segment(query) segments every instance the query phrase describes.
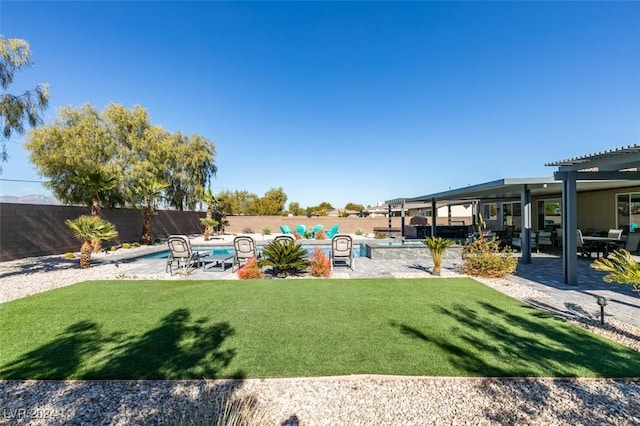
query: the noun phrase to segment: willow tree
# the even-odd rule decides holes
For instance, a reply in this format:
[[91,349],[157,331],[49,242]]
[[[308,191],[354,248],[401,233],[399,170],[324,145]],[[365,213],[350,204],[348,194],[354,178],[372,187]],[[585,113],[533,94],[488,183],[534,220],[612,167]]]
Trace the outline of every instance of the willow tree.
[[36,166],[40,175],[49,179],[45,186],[51,189],[55,196],[64,203],[91,205],[92,215],[99,216],[101,207],[114,207],[122,205],[125,199],[122,190],[122,171],[117,162],[118,146],[100,112],[90,105],[86,104],[79,108],[64,107],[60,109],[54,122],[30,131],[27,135],[25,147],[30,153],[30,159]]
[[167,172],[165,178],[169,185],[166,191],[167,202],[178,210],[194,210],[211,179],[218,170],[214,163],[215,153],[215,145],[208,139],[196,134],[189,137],[178,132],[172,135],[171,150],[169,154]]
[[6,39],[0,35],[0,84],[3,92],[0,96],[0,132],[3,138],[0,148],[0,161],[7,161],[6,147],[4,139],[9,139],[14,132],[22,135],[25,131],[25,122],[34,127],[42,122],[40,114],[48,105],[49,96],[48,85],[44,83],[39,84],[32,90],[26,90],[16,95],[7,93],[8,88],[14,79],[15,72],[23,68],[33,65],[29,43],[22,39]]

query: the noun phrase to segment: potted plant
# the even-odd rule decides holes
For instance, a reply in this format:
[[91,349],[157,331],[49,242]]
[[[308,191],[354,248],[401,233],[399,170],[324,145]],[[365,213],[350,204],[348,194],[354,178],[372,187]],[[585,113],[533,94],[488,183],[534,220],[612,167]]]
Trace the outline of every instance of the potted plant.
[[442,258],[444,253],[447,248],[454,244],[453,240],[444,239],[440,237],[434,237],[432,236],[423,241],[428,247],[430,251],[434,264],[432,274],[439,276],[441,275],[441,270]]

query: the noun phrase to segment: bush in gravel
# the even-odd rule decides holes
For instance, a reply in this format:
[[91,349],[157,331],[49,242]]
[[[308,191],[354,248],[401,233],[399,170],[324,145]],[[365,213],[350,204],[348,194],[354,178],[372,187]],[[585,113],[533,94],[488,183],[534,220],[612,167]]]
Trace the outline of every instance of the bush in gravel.
[[202,389],[196,399],[174,395],[172,400],[165,406],[163,412],[160,416],[160,425],[167,426],[180,426],[184,425],[201,426],[247,426],[268,424],[265,413],[254,398],[250,397],[243,398],[231,395],[231,390],[218,388]]
[[513,274],[516,270],[518,260],[513,254],[513,250],[506,246],[501,248],[498,240],[490,239],[485,236],[481,236],[474,241],[468,244],[463,248],[462,253],[463,265],[461,269],[462,273],[474,276],[493,278],[503,277],[510,274]]
[[255,258],[250,258],[247,263],[238,269],[237,273],[239,278],[244,280],[247,279],[260,279],[264,277],[264,275],[257,262]]
[[310,271],[310,275],[317,277],[329,277],[331,274],[331,267],[330,260],[323,252],[321,248],[315,248],[313,255],[309,261]]

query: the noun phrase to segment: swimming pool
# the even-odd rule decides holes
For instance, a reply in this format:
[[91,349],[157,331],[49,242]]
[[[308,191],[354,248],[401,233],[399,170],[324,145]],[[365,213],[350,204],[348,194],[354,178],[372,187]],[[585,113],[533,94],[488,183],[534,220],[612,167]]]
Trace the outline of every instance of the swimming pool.
[[[234,253],[234,248],[231,246],[222,246],[218,247],[193,247],[193,251],[207,252],[211,255],[227,255],[232,256]],[[328,245],[302,245],[307,250],[309,258],[313,253],[313,252],[316,247],[321,248],[326,257],[330,255],[331,247]],[[144,259],[167,259],[169,256],[169,250],[162,251],[142,256],[140,257]],[[364,250],[361,250],[361,246],[357,244],[354,244],[353,249],[353,253],[354,257],[360,257],[364,255]],[[261,252],[263,248],[262,246],[257,246],[258,252]]]

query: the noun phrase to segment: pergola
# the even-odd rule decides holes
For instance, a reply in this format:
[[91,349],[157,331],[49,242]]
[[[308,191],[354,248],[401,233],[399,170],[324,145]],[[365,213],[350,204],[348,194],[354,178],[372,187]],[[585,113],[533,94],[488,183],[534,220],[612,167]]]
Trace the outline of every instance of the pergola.
[[603,183],[607,181],[640,181],[640,145],[636,144],[588,155],[568,159],[545,164],[545,166],[558,166],[558,171],[554,173],[555,179],[562,182],[562,201],[563,275],[564,283],[573,285],[577,285],[577,198],[578,186],[581,181],[598,181]]
[[635,186],[640,182],[640,145],[631,145],[598,153],[545,164],[545,165],[559,167],[552,177],[524,178],[507,178],[451,190],[410,198],[397,198],[386,202],[391,205],[403,205],[410,202],[431,202],[433,218],[431,235],[436,235],[435,220],[438,206],[448,203],[471,203],[497,201],[520,201],[522,208],[522,232],[521,237],[522,263],[531,263],[531,233],[532,227],[531,204],[532,197],[561,196],[562,202],[563,277],[566,284],[577,285],[577,192],[594,191]]

